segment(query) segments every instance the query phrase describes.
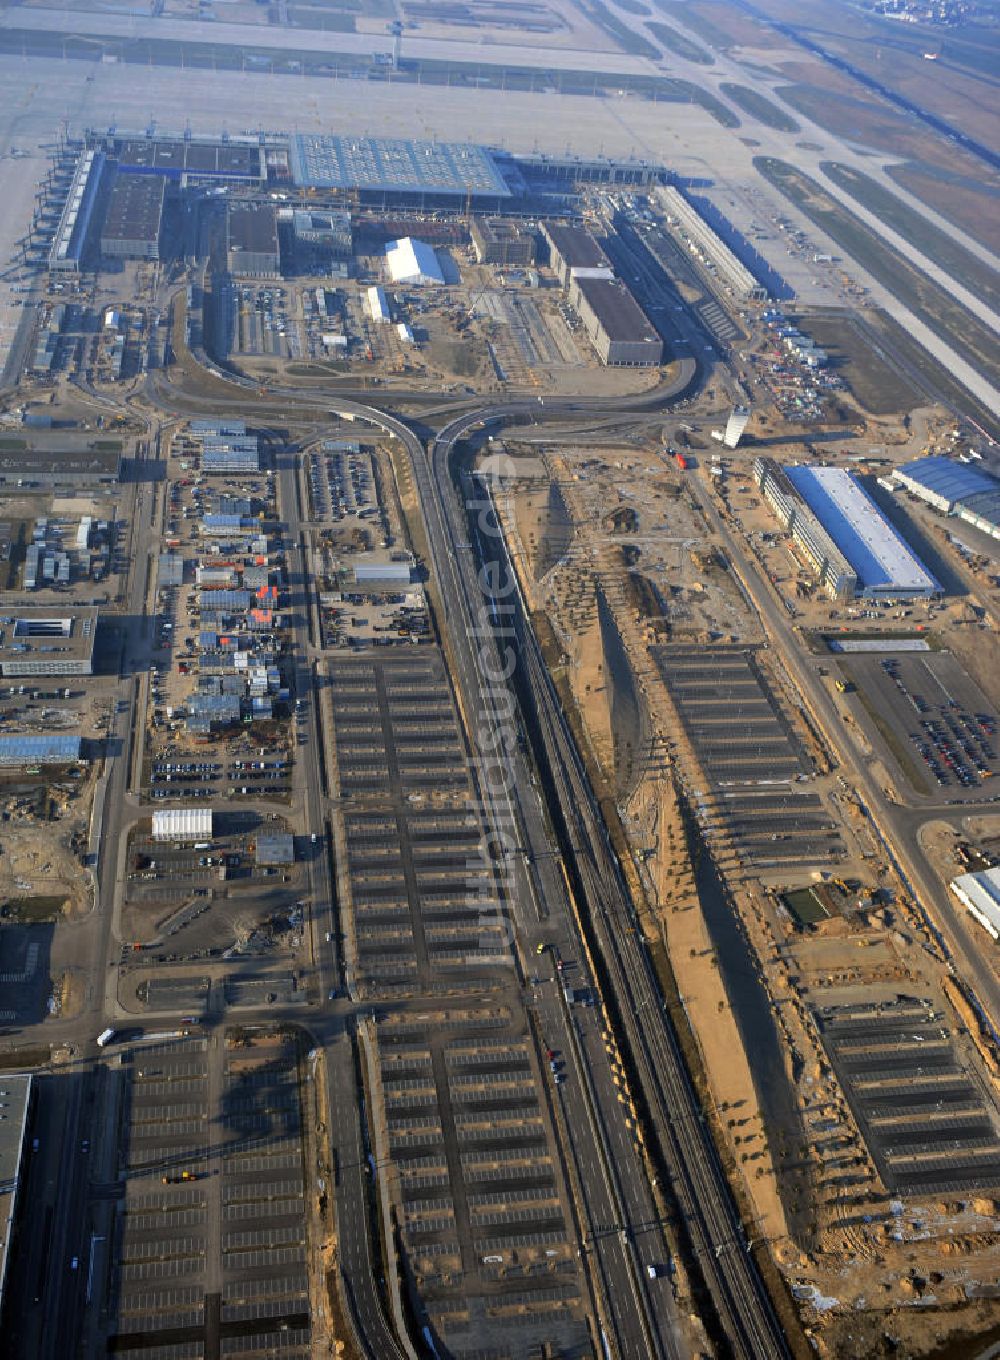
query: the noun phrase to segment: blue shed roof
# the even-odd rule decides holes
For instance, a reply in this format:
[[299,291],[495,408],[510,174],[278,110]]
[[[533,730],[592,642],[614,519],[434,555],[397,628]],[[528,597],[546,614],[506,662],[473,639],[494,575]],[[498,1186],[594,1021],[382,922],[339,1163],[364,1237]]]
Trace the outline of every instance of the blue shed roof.
[[900,466],[898,472],[951,502],[956,503],[969,497],[987,492],[996,492],[1000,487],[997,481],[980,470],[941,456],[928,456]]

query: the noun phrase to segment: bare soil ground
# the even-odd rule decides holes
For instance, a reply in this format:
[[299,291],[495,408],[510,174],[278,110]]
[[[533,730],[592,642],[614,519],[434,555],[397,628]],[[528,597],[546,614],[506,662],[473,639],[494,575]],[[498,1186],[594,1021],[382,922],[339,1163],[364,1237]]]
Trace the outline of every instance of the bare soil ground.
[[91,772],[79,785],[70,801],[58,790],[51,791],[47,800],[54,819],[35,817],[22,807],[18,816],[4,823],[0,851],[0,901],[25,903],[25,920],[31,916],[30,901],[44,901],[46,916],[53,909],[70,918],[84,913],[90,907],[90,879],[82,868],[79,852],[72,844],[74,837],[86,839],[95,774]]

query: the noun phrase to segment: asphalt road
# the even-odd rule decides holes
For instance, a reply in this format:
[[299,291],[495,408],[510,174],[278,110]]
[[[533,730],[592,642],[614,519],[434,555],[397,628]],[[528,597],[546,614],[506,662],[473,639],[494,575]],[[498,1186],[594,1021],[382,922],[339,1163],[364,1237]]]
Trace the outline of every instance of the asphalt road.
[[[944,937],[961,974],[972,980],[975,992],[997,1026],[1000,1022],[1000,984],[994,971],[991,956],[969,925],[967,915],[956,907],[924,855],[917,836],[920,826],[933,819],[957,820],[980,812],[995,814],[994,804],[964,803],[959,807],[909,809],[887,801],[879,780],[863,761],[855,759],[849,751],[841,763],[850,773],[852,784],[862,797],[876,833],[888,857],[895,862],[918,902],[930,907],[932,919]],[[840,735],[843,723],[836,705],[794,633],[781,607],[766,587],[755,564],[721,518],[708,490],[697,476],[690,483],[715,532],[719,534],[759,612],[772,647],[784,659],[796,683],[835,750],[844,751]]]
[[[571,1153],[583,1193],[586,1257],[604,1325],[621,1357],[676,1356],[683,1353],[672,1291],[660,1280],[649,1280],[646,1267],[665,1263],[667,1247],[638,1152],[628,1133],[593,1013],[580,1016],[564,1003],[557,978],[539,984],[538,1008],[553,1036],[546,1041],[566,1054],[569,1079],[558,1091],[567,1123],[573,1130]],[[654,1109],[646,1081],[658,1089],[665,1141],[672,1139],[693,1198],[684,1207],[689,1220],[705,1223],[702,1268],[717,1291],[720,1316],[742,1315],[748,1332],[761,1305],[752,1265],[744,1251],[734,1208],[677,1053],[661,1037],[639,1041],[661,1003],[645,957],[626,925],[623,965],[609,972],[619,1009],[631,1014],[629,1047],[646,1047],[644,1095]],[[403,441],[412,463],[453,650],[454,677],[467,711],[485,722],[484,741],[497,724],[496,712],[483,708],[483,683],[475,641],[481,595],[473,554],[460,546],[468,532],[446,470],[447,453],[455,439],[486,422],[530,419],[563,420],[606,413],[601,401],[510,403],[464,416],[433,443],[431,460],[409,427],[373,407],[331,396],[331,406],[364,419]],[[373,1262],[368,1180],[352,1045],[344,1033],[341,1005],[312,1028],[325,1047],[329,1074],[331,1136],[340,1153],[337,1198],[345,1288],[364,1350],[380,1359],[401,1354],[385,1315],[378,1266]],[[496,822],[516,825],[526,853],[513,878],[522,944],[542,939],[584,967],[584,953],[546,827],[545,812],[532,784],[522,752],[514,753],[514,786],[488,798]],[[562,792],[586,823],[589,862],[578,868],[592,913],[599,898],[610,927],[612,911],[631,912],[568,735],[554,709],[538,656],[530,656],[533,688],[548,725],[549,760],[562,760]],[[278,473],[288,557],[297,662],[296,693],[314,699],[308,647],[306,599],[299,555],[299,507],[294,458],[279,456]],[[310,863],[314,953],[324,993],[339,986],[339,960],[324,936],[334,923],[321,906],[331,900],[327,860],[320,856]],[[102,894],[112,894],[126,772],[124,760],[112,765],[101,837]],[[323,800],[318,760],[304,760],[304,825],[321,829]],[[654,411],[686,391],[695,377],[695,362],[686,360],[673,386],[623,403],[633,409]],[[101,969],[108,951],[110,911],[93,947]],[[303,723],[311,741],[318,740],[317,714],[310,703]],[[131,615],[144,582],[137,571],[132,584]],[[764,1349],[743,1349],[746,1354],[782,1354],[768,1339]],[[676,1086],[664,1092],[665,1071],[675,1072]],[[69,1217],[72,1199],[66,1196],[62,1211]]]
[[[621,1023],[702,1274],[734,1355],[750,1357],[785,1355],[785,1341],[752,1258],[748,1254],[737,1211],[710,1134],[705,1125],[646,951],[639,937],[629,895],[532,630],[526,624],[518,630],[519,659],[526,665],[544,752],[565,832],[564,849],[570,851]],[[459,546],[465,525],[451,488],[448,461],[454,445],[477,427],[506,416],[508,409],[498,407],[455,421],[437,436],[431,454],[437,497],[433,504],[448,520],[443,539],[454,582],[454,564],[464,558]],[[473,613],[470,606],[466,619],[452,619],[452,632],[472,636]],[[465,590],[451,593],[452,612],[466,602]],[[561,402],[549,405],[562,413]],[[519,599],[521,620],[527,616]]]

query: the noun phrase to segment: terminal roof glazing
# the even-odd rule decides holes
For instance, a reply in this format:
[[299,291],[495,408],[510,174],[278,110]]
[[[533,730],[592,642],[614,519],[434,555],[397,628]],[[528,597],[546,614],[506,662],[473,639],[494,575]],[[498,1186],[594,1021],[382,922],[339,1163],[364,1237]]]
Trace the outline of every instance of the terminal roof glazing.
[[350,137],[298,134],[291,141],[291,167],[296,184],[331,188],[502,197],[509,197],[509,190],[489,151],[479,145],[421,140]]

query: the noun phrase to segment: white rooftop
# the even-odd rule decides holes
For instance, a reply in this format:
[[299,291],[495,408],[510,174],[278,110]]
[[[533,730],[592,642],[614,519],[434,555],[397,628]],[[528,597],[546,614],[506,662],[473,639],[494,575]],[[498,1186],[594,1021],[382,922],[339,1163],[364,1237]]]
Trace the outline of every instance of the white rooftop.
[[994,939],[1000,938],[1000,867],[980,872],[962,875],[951,882],[951,890]]
[[939,583],[924,567],[859,483],[847,470],[835,467],[799,465],[786,467],[785,472],[857,574],[859,594],[903,595],[932,594],[940,590]]
[[154,811],[152,815],[152,835],[154,840],[208,840],[212,838],[213,821],[211,809],[187,809],[179,808]]
[[428,283],[444,284],[444,278],[434,250],[428,245],[414,238],[406,237],[389,243],[384,250],[391,282]]

